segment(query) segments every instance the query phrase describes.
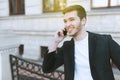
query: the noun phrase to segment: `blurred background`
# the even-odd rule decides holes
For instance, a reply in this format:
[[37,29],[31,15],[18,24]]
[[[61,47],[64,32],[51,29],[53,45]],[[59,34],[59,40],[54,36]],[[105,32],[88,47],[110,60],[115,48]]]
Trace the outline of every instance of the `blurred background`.
[[[0,0],[0,6],[1,4],[0,11],[0,60],[0,72],[1,70],[0,80],[10,80],[11,78],[10,70],[9,65],[9,54],[14,54],[19,56],[25,58],[33,60],[39,60],[41,63],[43,59],[43,55],[51,41],[54,35],[55,31],[63,27],[64,27],[63,19],[63,15],[61,12],[65,7],[70,5],[77,4],[84,6],[87,12],[87,17],[86,30],[97,33],[104,34],[110,34],[116,42],[120,44],[120,0]],[[113,68],[116,68],[113,63]],[[70,39],[69,38],[69,37],[65,39],[66,40]],[[62,42],[59,46],[59,48],[62,44]]]

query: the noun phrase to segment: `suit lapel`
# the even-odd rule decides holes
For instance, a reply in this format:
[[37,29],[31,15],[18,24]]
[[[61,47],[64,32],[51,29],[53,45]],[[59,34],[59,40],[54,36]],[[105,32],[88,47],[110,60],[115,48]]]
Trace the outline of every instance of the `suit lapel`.
[[95,35],[95,34],[88,32],[89,34],[88,42],[89,48],[89,60],[91,72],[92,76],[94,76],[93,71],[94,65],[94,61],[93,63],[94,59],[93,61],[94,57],[94,55],[96,51],[96,43],[97,39]]
[[74,40],[72,38],[70,45],[70,52],[71,62],[71,66],[70,64],[71,68],[70,71],[71,69],[71,75],[69,80],[74,80],[74,68],[75,64],[74,59]]
[[93,57],[93,53],[95,53],[96,48],[95,50],[96,46],[96,38],[93,33],[91,33],[89,32],[88,44],[89,46],[89,57],[90,63],[93,58],[91,57]]
[[[95,50],[96,46],[96,38],[95,34],[94,34],[90,32],[88,32],[88,40],[89,52],[89,56],[90,62],[93,58],[93,53],[94,55],[96,48]],[[70,55],[72,59],[73,62],[74,60],[74,48],[75,44],[74,46],[74,40],[72,39],[69,45],[71,45],[69,47],[70,51]]]

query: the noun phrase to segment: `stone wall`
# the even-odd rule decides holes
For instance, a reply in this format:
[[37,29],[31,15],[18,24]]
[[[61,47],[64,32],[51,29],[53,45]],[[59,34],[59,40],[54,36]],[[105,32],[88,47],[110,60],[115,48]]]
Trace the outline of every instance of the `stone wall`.
[[[1,30],[6,31],[11,31],[11,32],[20,36],[20,40],[21,40],[20,44],[24,44],[24,53],[23,57],[35,59],[37,59],[41,58],[40,55],[40,46],[47,46],[49,45],[56,30],[57,30],[63,27],[64,25],[63,20],[63,16],[61,12],[55,13],[43,13],[41,3],[42,5],[42,0],[35,0],[34,2],[31,0],[25,0],[25,15],[13,16],[9,16],[8,0],[1,0],[0,6],[1,5],[3,6],[0,8],[0,12],[3,14],[0,14],[0,26]],[[79,4],[85,7],[88,16],[87,19],[86,29],[92,32],[94,32],[104,34],[111,34],[114,39],[120,44],[120,22],[119,24],[120,18],[120,10],[115,9],[111,9],[107,10],[106,9],[102,10],[92,10],[90,7],[90,0],[67,0],[67,6],[74,4]],[[7,4],[7,8],[6,6]],[[6,10],[3,10],[4,9]]]
[[12,80],[11,77],[11,71],[9,61],[9,56],[10,54],[19,55],[18,49],[20,42],[21,37],[20,39],[20,37],[8,31],[7,32],[2,30],[2,32],[0,29],[0,67],[1,65],[0,70],[0,77],[1,79],[0,80]]

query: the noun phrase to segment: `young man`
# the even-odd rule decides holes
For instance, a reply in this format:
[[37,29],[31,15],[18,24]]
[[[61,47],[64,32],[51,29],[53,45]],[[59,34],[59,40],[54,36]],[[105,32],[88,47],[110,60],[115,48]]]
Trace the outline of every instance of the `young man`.
[[43,71],[46,73],[52,72],[53,71],[60,66],[64,64],[65,80],[115,80],[113,75],[110,59],[114,62],[119,69],[120,69],[120,46],[112,39],[110,35],[102,35],[89,32],[85,30],[86,18],[86,12],[84,8],[82,6],[78,5],[73,5],[68,7],[63,10],[64,17],[65,29],[66,31],[67,29],[67,35],[72,37],[73,38],[69,41],[65,41],[59,52],[56,52],[56,49],[58,45],[66,36],[64,36],[63,32],[64,30],[61,30],[57,32],[51,46],[49,46],[48,51],[44,56],[43,67]]

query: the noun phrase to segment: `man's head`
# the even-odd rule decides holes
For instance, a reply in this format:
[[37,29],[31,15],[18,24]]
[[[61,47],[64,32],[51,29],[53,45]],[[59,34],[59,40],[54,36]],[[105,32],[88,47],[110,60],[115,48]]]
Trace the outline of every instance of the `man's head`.
[[64,17],[64,21],[65,27],[67,31],[69,36],[75,37],[80,34],[80,33],[84,31],[84,27],[86,22],[86,14],[85,10],[82,6],[78,5],[72,5],[74,6],[70,6],[64,9],[63,11]]
[[78,17],[81,19],[86,18],[86,12],[84,8],[82,6],[78,5],[73,5],[71,6],[70,6],[66,8],[63,10],[63,14],[67,14],[65,13],[70,12],[76,10],[77,12]]

